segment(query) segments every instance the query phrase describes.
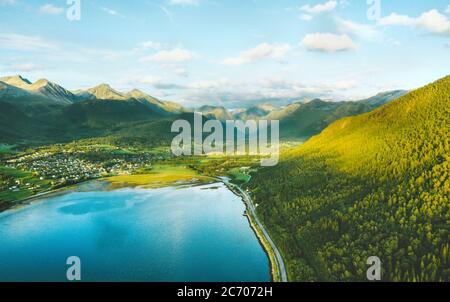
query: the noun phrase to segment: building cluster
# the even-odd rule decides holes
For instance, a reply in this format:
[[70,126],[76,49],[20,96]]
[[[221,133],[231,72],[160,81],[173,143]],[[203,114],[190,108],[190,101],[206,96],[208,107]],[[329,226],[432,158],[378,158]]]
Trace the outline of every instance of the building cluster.
[[[41,180],[51,180],[53,186],[58,185],[63,185],[69,183],[76,183],[85,180],[119,174],[130,174],[137,170],[150,167],[153,160],[158,160],[160,156],[156,158],[152,153],[126,153],[118,154],[112,153],[92,154],[84,152],[76,152],[72,153],[64,152],[53,153],[49,152],[36,152],[31,154],[27,154],[17,158],[6,161],[6,167],[31,172],[34,178]],[[7,181],[9,186],[11,181]]]

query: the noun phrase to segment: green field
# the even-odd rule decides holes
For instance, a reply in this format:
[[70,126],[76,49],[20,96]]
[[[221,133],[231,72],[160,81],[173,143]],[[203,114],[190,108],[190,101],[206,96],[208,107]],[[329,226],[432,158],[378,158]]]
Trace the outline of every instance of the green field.
[[212,180],[212,178],[201,175],[196,171],[186,166],[162,165],[156,165],[151,170],[145,171],[141,174],[133,175],[122,175],[111,177],[104,179],[110,182],[113,188],[128,186],[142,186],[148,188],[164,187],[166,186],[177,185],[181,183],[202,182],[207,182]]
[[[27,198],[40,192],[47,190],[51,188],[51,181],[47,180],[41,180],[33,176],[31,172],[28,172],[4,167],[0,167],[0,176],[2,183],[5,179],[13,177],[14,181],[19,181],[20,183],[17,190],[12,190],[8,189],[0,191],[0,202],[12,202]],[[39,184],[40,188],[30,189],[33,187],[37,186]],[[29,183],[29,186],[25,185]]]
[[241,168],[234,168],[229,171],[229,174],[232,178],[233,182],[240,184],[246,183],[250,181],[251,177],[248,173]]

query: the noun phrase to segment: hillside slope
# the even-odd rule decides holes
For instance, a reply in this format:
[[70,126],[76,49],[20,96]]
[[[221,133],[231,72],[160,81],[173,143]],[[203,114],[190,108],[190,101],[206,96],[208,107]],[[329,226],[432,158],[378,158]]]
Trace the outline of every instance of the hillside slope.
[[13,105],[4,102],[0,102],[0,142],[5,143],[15,142],[24,138],[30,133],[31,127],[30,127],[32,120],[20,111],[16,109]]
[[333,102],[316,99],[306,103],[294,103],[280,110],[274,110],[265,118],[271,120],[276,119],[280,119],[280,137],[289,139],[294,138],[308,139],[312,136],[319,134],[323,130],[332,123],[344,117],[352,116],[369,112],[387,103],[404,95],[407,91],[397,90],[396,91],[382,92],[370,98],[357,101],[351,101]]
[[141,102],[147,106],[154,111],[159,113],[163,115],[169,116],[171,115],[178,114],[188,111],[179,104],[172,102],[159,100],[137,89],[134,89],[126,94],[127,97],[135,99]]
[[47,124],[54,128],[52,138],[57,142],[63,142],[69,140],[109,135],[125,128],[129,128],[133,129],[135,123],[156,121],[164,118],[163,116],[136,100],[131,99],[126,101],[110,100],[97,100],[81,101],[73,104],[47,117]]
[[408,94],[370,113],[337,121],[304,145],[288,153],[277,167],[262,169],[253,176],[250,188],[259,204],[258,211],[284,254],[291,280],[366,280],[367,260],[368,256],[378,256],[382,262],[382,280],[427,281],[450,281],[449,242],[450,238],[450,75],[438,81]]
[[308,103],[300,105],[296,110],[285,116],[280,120],[280,136],[283,138],[302,138],[306,139],[319,133],[331,123],[343,117],[355,115],[370,111],[374,108],[366,104],[354,102],[328,102],[318,99],[316,99]]

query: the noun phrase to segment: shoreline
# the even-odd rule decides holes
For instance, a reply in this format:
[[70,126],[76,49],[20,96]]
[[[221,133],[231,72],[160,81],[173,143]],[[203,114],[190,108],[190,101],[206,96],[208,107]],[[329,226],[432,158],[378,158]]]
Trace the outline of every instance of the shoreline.
[[257,239],[264,251],[268,258],[269,266],[272,282],[281,282],[280,274],[279,272],[278,265],[275,259],[275,255],[273,253],[272,249],[269,244],[261,234],[259,229],[253,221],[251,216],[246,213],[244,215],[247,219],[252,230],[257,238]]
[[[250,196],[244,192],[240,186],[235,184],[231,183],[224,179],[218,178],[218,180],[223,183],[235,194],[241,198],[246,208],[245,216],[246,216],[249,222],[251,228],[255,234],[258,240],[264,251],[268,257],[272,279],[273,282],[288,282],[287,275],[282,257],[275,245],[268,234],[267,231],[263,230],[264,227],[259,221],[254,210],[254,206]],[[276,256],[278,251],[278,257]]]
[[[222,183],[232,192],[236,195],[240,197],[246,208],[244,215],[247,219],[252,230],[256,236],[259,243],[268,257],[271,277],[273,282],[287,282],[286,272],[284,268],[284,262],[281,269],[279,262],[283,261],[279,252],[278,253],[278,259],[275,251],[276,247],[265,230],[262,229],[263,227],[257,218],[251,198],[237,185],[229,182],[227,179],[215,177],[207,177],[213,180]],[[72,185],[40,193],[12,203],[11,206],[0,211],[0,215],[22,209],[24,207],[32,205],[34,202],[44,198],[54,197],[76,191],[78,186],[92,182],[113,184],[103,179],[92,179]],[[179,183],[176,185],[193,185],[193,183]],[[173,182],[170,186],[174,186]],[[282,268],[285,271],[281,271]],[[147,189],[152,189],[151,187]]]
[[91,182],[96,181],[101,181],[98,179],[89,179],[79,183],[66,186],[52,190],[44,191],[35,195],[27,197],[26,198],[10,202],[10,206],[4,208],[0,211],[0,215],[9,212],[9,211],[20,210],[22,207],[31,205],[35,201],[39,201],[39,199],[51,197],[58,196],[62,194],[66,194],[74,191],[75,188],[81,185]]

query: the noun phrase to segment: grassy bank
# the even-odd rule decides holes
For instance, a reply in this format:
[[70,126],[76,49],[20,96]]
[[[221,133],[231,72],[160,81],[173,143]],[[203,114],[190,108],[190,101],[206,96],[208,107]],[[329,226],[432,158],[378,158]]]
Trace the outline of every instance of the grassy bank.
[[111,183],[111,188],[117,188],[129,186],[141,186],[145,188],[157,188],[178,185],[185,183],[208,182],[212,181],[213,179],[209,177],[201,175],[196,171],[186,166],[160,165],[156,165],[150,170],[146,171],[142,171],[142,174],[130,175],[123,175],[115,176],[103,179]]
[[252,215],[248,214],[248,212],[247,211],[246,216],[248,219],[251,227],[258,239],[258,240],[266,253],[269,259],[270,266],[272,279],[273,282],[281,282],[280,272],[277,263],[273,250],[271,246],[263,235],[260,229],[256,223],[254,223]]
[[257,223],[256,223],[251,211],[249,210],[249,206],[245,200],[246,199],[243,195],[240,190],[236,189],[238,185],[226,182],[225,183],[229,189],[237,195],[241,197],[243,201],[246,206],[246,211],[245,215],[248,220],[250,225],[263,249],[267,255],[269,259],[271,274],[273,282],[282,282],[281,275],[279,269],[277,260],[271,245],[267,240]]

